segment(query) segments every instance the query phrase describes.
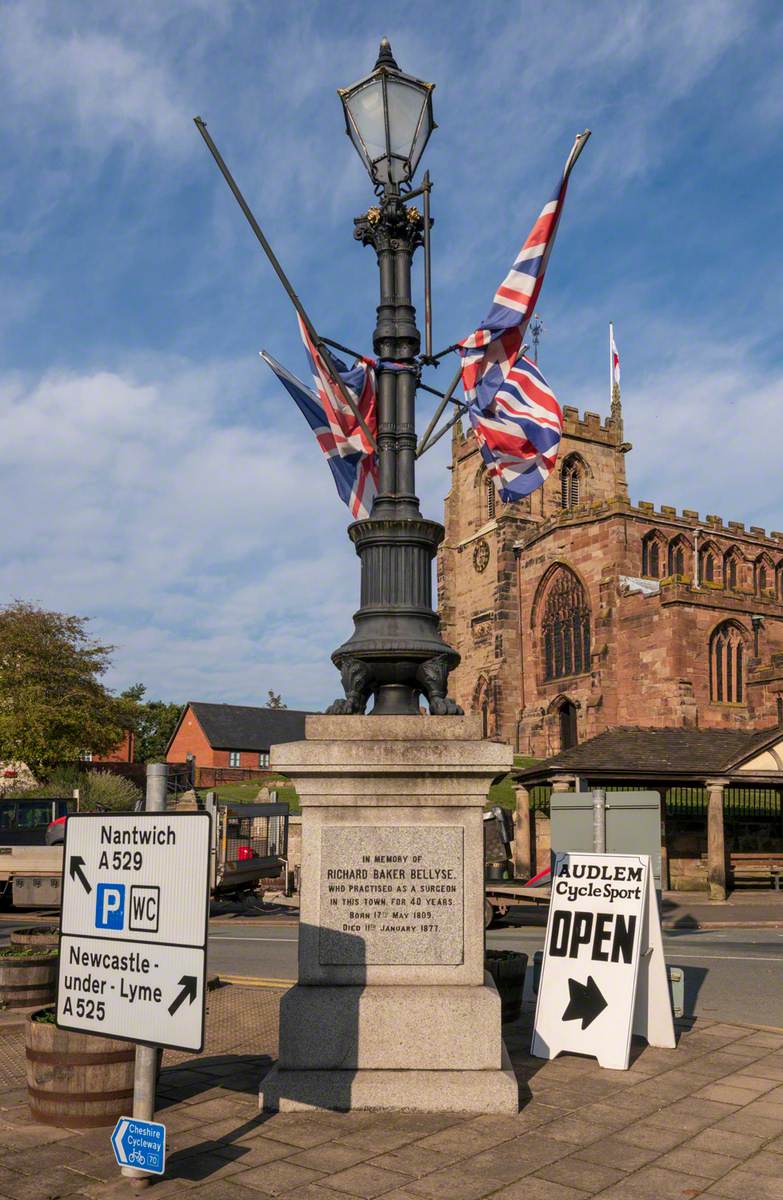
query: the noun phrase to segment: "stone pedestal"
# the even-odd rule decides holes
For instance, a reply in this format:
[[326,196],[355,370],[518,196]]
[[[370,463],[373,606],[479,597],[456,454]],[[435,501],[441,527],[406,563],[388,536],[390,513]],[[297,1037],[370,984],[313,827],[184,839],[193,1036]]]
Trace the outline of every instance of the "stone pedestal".
[[305,741],[272,748],[272,766],[293,779],[302,804],[302,869],[298,983],[282,998],[279,1061],[262,1085],[261,1103],[264,1108],[401,1109],[427,1111],[517,1112],[518,1087],[501,1039],[499,996],[484,969],[484,883],[482,810],[491,781],[512,766],[511,748],[481,739],[480,717],[307,717]]

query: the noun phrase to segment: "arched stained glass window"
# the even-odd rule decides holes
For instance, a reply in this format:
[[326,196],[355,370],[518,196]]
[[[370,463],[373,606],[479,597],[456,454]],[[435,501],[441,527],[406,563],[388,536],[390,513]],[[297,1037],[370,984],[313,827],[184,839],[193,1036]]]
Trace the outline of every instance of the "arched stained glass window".
[[743,631],[734,622],[725,622],[713,632],[709,647],[710,681],[710,700],[719,703],[744,703],[745,683],[744,677],[745,665],[745,643]]
[[588,671],[590,666],[590,613],[584,588],[574,574],[564,566],[555,572],[546,593],[541,626],[545,679],[550,680]]

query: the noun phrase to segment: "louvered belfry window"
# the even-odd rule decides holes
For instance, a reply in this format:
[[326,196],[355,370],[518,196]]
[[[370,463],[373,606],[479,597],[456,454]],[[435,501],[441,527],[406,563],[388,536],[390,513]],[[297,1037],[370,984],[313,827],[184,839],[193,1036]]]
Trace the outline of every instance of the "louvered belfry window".
[[574,574],[566,568],[560,568],[552,580],[545,599],[541,631],[544,656],[544,673],[546,681],[589,671],[590,659],[590,614],[584,589]]
[[496,488],[494,483],[491,479],[487,479],[485,483],[486,507],[488,520],[494,519],[496,514]]
[[563,465],[561,475],[561,500],[563,509],[568,510],[577,507],[580,501],[580,471],[578,463],[572,459],[567,459]]

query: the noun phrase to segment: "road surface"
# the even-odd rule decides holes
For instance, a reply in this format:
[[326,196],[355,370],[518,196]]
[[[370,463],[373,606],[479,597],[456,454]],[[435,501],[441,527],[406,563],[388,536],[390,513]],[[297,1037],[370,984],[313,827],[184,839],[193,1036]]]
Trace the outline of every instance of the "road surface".
[[[686,969],[686,1014],[767,1025],[783,1028],[783,930],[761,928],[717,931],[664,931],[664,948],[667,962]],[[292,980],[296,977],[297,947],[297,924],[253,925],[212,922],[209,946],[209,973]],[[506,927],[489,930],[487,940],[489,948],[521,950],[531,955],[543,947],[544,929]]]
[[[686,990],[686,1014],[730,1021],[756,1023],[783,1029],[783,929],[757,928],[715,930],[665,930],[663,937],[666,962],[685,968]],[[298,931],[297,920],[267,920],[262,917],[252,922],[211,921],[208,965],[210,974],[260,977],[264,979],[292,981],[296,978]],[[544,946],[544,928],[505,926],[488,930],[487,943],[489,948],[521,950],[531,955]],[[9,928],[27,923],[22,915],[18,921],[9,913],[0,922],[0,946],[8,941]]]

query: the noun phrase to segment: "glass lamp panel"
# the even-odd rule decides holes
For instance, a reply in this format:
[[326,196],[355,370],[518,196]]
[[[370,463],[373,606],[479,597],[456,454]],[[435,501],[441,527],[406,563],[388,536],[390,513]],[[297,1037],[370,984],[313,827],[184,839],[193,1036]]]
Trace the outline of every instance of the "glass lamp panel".
[[344,97],[344,103],[350,115],[349,128],[353,142],[368,167],[371,168],[372,162],[386,155],[386,142],[382,84],[380,78],[369,80],[365,85]]
[[429,101],[425,97],[425,109],[413,147],[410,157],[411,167],[411,176],[413,175],[426,146],[433,128],[432,111]]
[[427,91],[418,86],[390,77],[387,81],[387,87],[389,114],[390,144],[392,153],[404,159],[409,159],[414,145],[422,111],[427,99]]

